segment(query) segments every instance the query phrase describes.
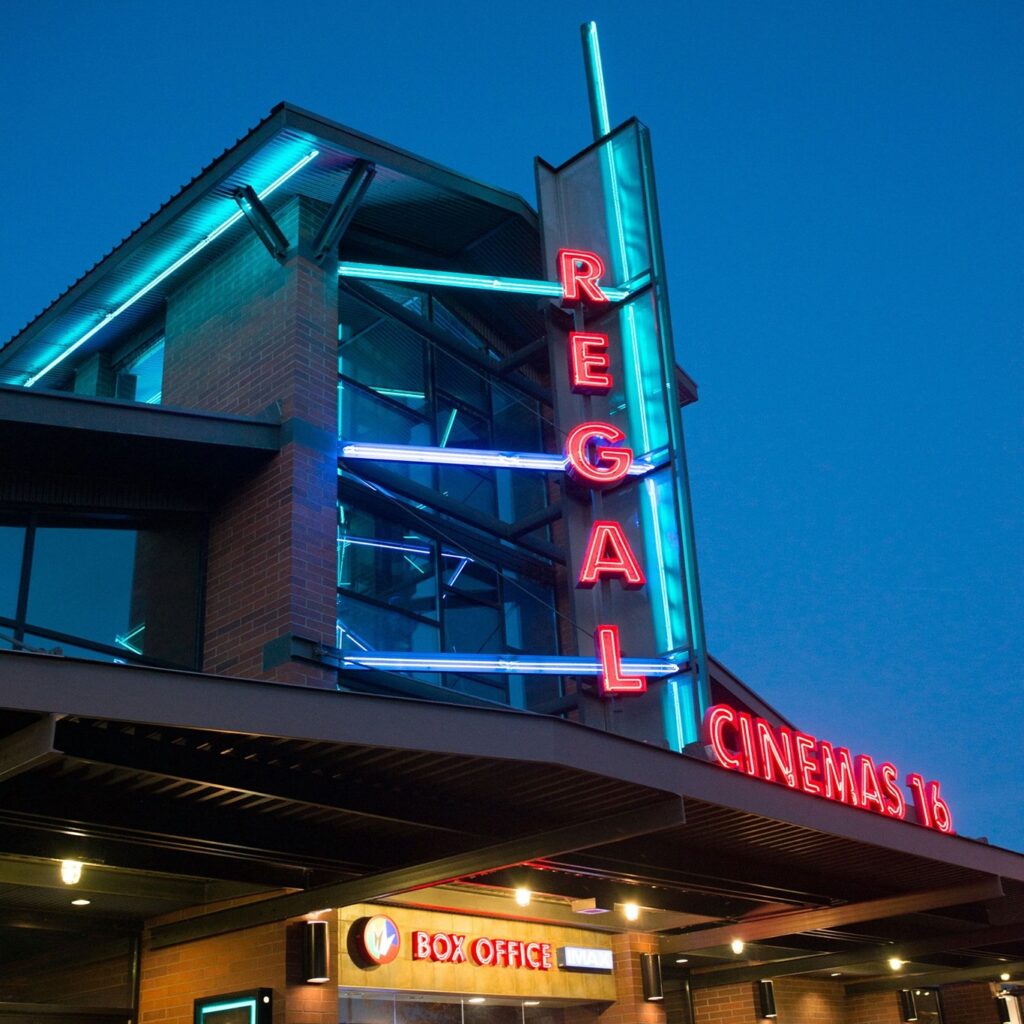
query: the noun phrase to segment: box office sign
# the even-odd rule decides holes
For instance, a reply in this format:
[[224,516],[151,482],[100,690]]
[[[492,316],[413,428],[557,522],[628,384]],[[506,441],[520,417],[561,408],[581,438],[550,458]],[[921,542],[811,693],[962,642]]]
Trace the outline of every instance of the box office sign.
[[531,922],[448,914],[426,909],[364,905],[344,908],[339,914],[339,985],[352,988],[610,1002],[616,998],[609,937],[577,928],[541,925]]

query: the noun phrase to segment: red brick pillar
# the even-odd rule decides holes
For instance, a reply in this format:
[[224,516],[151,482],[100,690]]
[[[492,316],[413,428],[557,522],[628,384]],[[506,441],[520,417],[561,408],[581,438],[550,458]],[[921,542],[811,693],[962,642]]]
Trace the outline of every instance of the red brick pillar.
[[997,1024],[999,1019],[994,992],[991,985],[985,982],[944,985],[940,990],[943,1014],[943,1024]]
[[287,638],[294,634],[333,646],[335,635],[336,573],[337,283],[334,263],[316,264],[302,251],[320,224],[321,206],[297,197],[274,214],[292,246],[283,265],[273,259],[252,232],[246,229],[235,246],[168,299],[163,404],[253,417],[276,408],[284,424],[282,451],[214,510],[209,534],[203,669],[210,673],[262,678],[313,686],[333,686],[333,672],[287,660]]
[[693,1010],[696,1024],[755,1024],[759,1019],[756,1001],[756,984],[752,982],[734,984],[695,990],[693,994]]

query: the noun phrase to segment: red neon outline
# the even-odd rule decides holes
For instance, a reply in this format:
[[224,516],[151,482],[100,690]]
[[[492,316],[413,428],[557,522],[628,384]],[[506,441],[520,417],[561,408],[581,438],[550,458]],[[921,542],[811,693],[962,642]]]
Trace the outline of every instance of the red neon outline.
[[592,394],[607,393],[613,385],[613,376],[607,372],[611,364],[608,352],[609,339],[606,334],[575,332],[570,332],[568,342],[569,377],[571,390],[578,394]]
[[903,793],[896,781],[899,773],[894,765],[890,762],[882,762],[877,769],[885,803],[885,815],[901,820],[905,820],[906,808],[906,801]]
[[561,249],[558,253],[559,278],[562,286],[563,302],[573,304],[581,302],[585,296],[588,301],[605,303],[609,301],[608,297],[602,292],[597,282],[605,272],[605,265],[600,256],[595,253],[583,250]]
[[[761,777],[767,781],[779,782],[791,788],[797,788],[797,782],[795,773],[791,732],[787,727],[780,726],[778,736],[768,721],[759,718],[754,721],[757,738],[757,745],[761,761]],[[776,779],[776,767],[781,772],[783,779]]]
[[628,589],[637,589],[645,585],[645,576],[620,524],[616,521],[606,520],[596,520],[592,526],[576,586],[582,589],[589,589],[606,577],[621,577],[622,586]]
[[591,441],[602,440],[615,444],[625,439],[625,434],[613,425],[596,421],[588,421],[578,425],[568,434],[565,444],[565,455],[568,461],[570,475],[595,488],[610,487],[620,482],[626,477],[633,462],[633,450],[627,447],[595,446],[593,453],[595,460],[589,458]]
[[919,824],[947,834],[954,834],[951,813],[947,803],[940,797],[940,784],[936,781],[925,782],[920,774],[913,773],[906,776],[906,782],[912,793],[916,817]]
[[719,764],[732,770],[745,771],[744,759],[742,755],[733,753],[725,743],[723,733],[724,727],[729,724],[738,735],[738,713],[727,705],[716,705],[708,709],[703,719],[701,731],[701,743],[715,758]]
[[595,650],[601,666],[601,690],[603,694],[612,694],[621,693],[638,694],[645,693],[647,689],[646,677],[624,675],[622,669],[622,660],[619,630],[617,625],[598,625],[595,631]]
[[741,746],[746,762],[746,773],[754,778],[759,775],[759,765],[754,734],[754,719],[748,712],[738,712]]
[[882,797],[873,759],[867,755],[857,755],[855,759],[855,772],[858,784],[859,796],[859,806],[865,810],[870,810],[880,814],[886,814],[885,803]]
[[844,747],[835,747],[827,741],[819,741],[822,769],[822,777],[825,788],[824,794],[826,798],[853,806],[859,806],[859,798],[854,774],[853,763],[849,750]]
[[820,771],[821,767],[818,761],[810,753],[817,750],[818,742],[816,738],[800,731],[793,730],[793,742],[799,788],[809,794],[819,796],[824,794],[819,780],[813,774]]

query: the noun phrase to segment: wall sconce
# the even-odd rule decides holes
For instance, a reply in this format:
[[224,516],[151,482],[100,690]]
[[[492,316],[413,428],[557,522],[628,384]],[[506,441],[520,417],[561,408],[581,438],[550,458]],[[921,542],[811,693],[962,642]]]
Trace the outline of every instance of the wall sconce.
[[778,1018],[774,990],[774,985],[773,980],[763,979],[758,982],[758,999],[760,1014],[761,1018]]
[[1004,997],[997,997],[996,999],[998,1018],[1000,1024],[1012,1024],[1013,1019],[1008,998]]
[[906,1022],[918,1021],[918,1016],[914,994],[911,990],[906,989],[898,991],[901,1013],[901,1019]]
[[328,921],[305,921],[303,939],[303,978],[308,983],[319,984],[329,982],[329,970],[328,966],[329,952]]
[[662,1001],[664,997],[660,956],[646,953],[640,955],[641,976],[644,999],[649,1002]]

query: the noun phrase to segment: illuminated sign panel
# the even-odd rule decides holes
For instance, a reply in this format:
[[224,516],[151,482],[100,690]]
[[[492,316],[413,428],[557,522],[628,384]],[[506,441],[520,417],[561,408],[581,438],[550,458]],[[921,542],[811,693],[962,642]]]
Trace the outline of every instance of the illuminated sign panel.
[[561,970],[597,973],[611,973],[613,969],[613,953],[610,949],[591,947],[564,946],[556,950],[556,962]]
[[463,964],[469,962],[481,967],[516,968],[540,971],[550,971],[553,965],[551,944],[546,942],[526,941],[504,938],[477,937],[471,938],[464,934],[444,932],[433,933],[417,930],[412,933],[412,960],[426,960],[437,963]]
[[[709,708],[704,717],[701,741],[710,755],[721,766],[756,778],[898,820],[906,820],[908,802],[898,783],[899,772],[890,761],[877,764],[867,755],[851,755],[850,751],[786,726],[774,726],[765,720],[720,704]],[[911,794],[917,824],[953,835],[952,813],[940,794],[940,784],[935,781],[926,781],[917,773],[905,777]]]

